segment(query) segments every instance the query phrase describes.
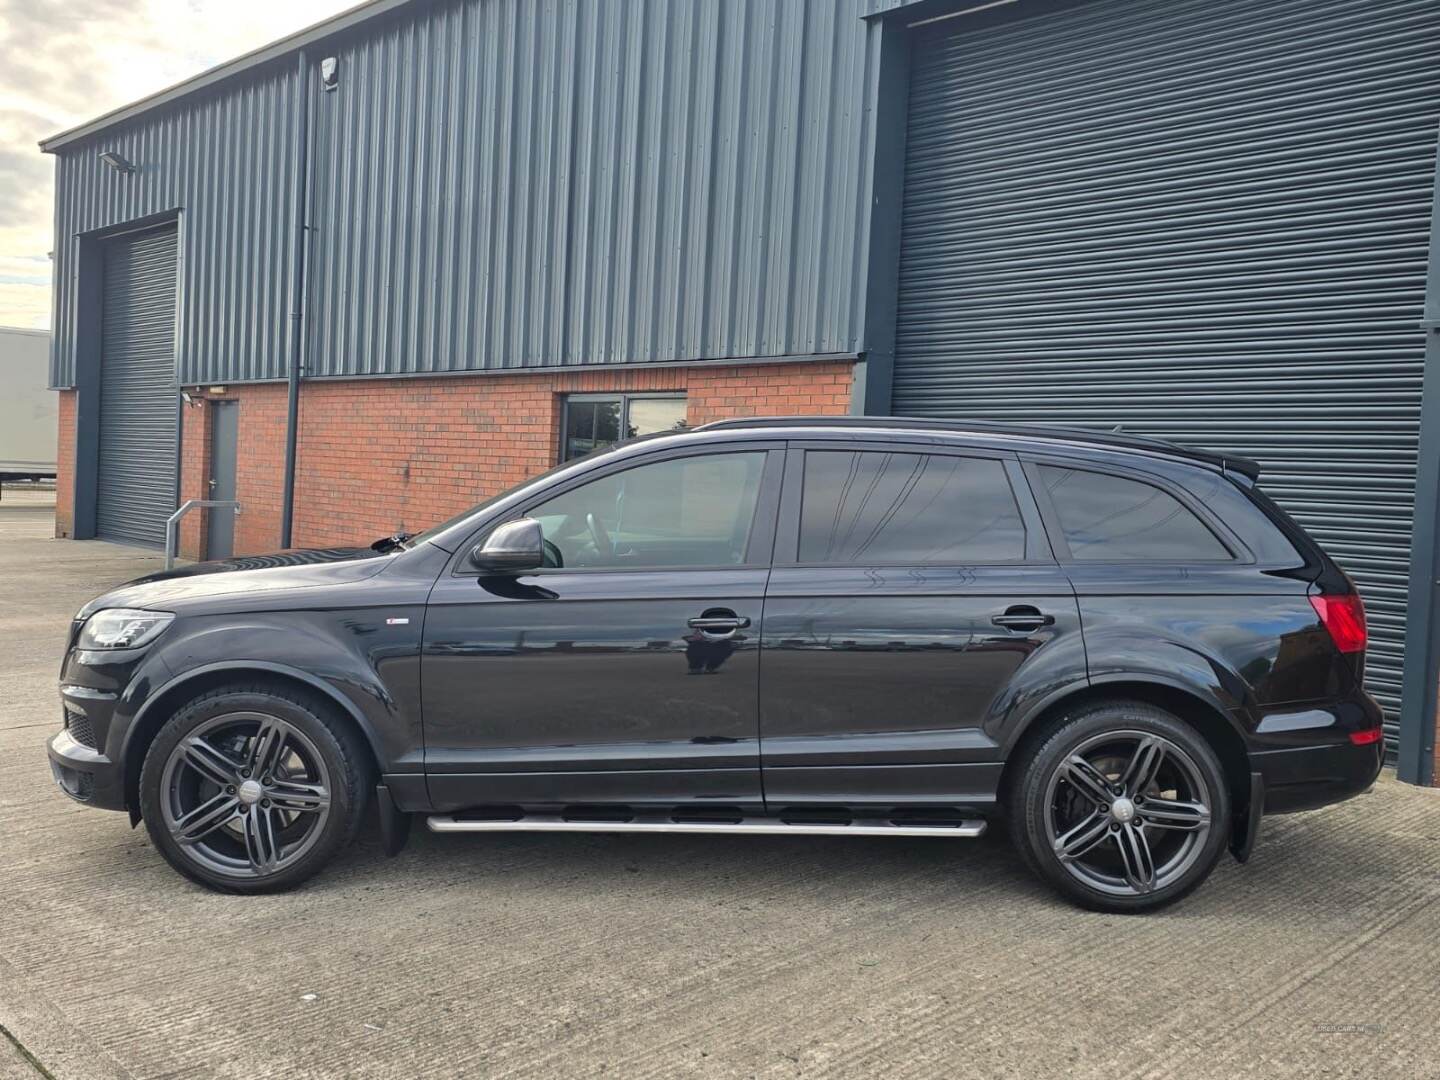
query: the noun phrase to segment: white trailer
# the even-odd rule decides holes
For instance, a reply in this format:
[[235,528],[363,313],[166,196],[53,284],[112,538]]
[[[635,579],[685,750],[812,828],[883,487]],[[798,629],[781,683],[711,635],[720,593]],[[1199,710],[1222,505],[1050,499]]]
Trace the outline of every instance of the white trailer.
[[54,479],[56,472],[58,403],[55,392],[47,389],[50,337],[47,331],[0,326],[0,481]]

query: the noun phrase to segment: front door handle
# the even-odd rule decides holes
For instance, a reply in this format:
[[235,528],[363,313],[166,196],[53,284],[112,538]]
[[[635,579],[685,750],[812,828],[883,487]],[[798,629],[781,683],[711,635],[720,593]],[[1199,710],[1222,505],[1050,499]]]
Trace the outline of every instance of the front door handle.
[[707,615],[688,619],[688,626],[708,634],[721,635],[734,632],[750,626],[751,620],[747,617],[743,617],[732,615]]
[[1053,615],[1041,613],[1038,609],[1027,605],[1019,605],[1007,609],[1003,614],[994,616],[991,621],[994,625],[1011,630],[1031,631],[1054,624],[1055,620]]

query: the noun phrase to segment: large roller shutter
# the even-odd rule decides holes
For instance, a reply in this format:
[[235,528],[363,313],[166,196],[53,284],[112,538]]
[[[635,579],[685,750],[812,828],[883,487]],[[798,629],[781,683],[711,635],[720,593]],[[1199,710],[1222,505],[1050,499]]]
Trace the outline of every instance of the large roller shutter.
[[1212,0],[1112,0],[1039,9],[1023,0],[1014,8],[950,21],[944,33],[917,40],[913,57],[894,399],[898,414],[1019,420],[1113,427],[1246,454],[1262,461],[1265,485],[1357,579],[1372,621],[1369,685],[1394,721],[1398,704],[1423,359],[1422,304],[1440,102],[1440,7],[1431,0],[1223,3]]
[[97,534],[100,538],[128,544],[163,546],[165,520],[176,509],[177,401],[175,346],[177,233],[173,226],[158,230],[125,235],[109,242],[104,251],[99,444],[100,449],[97,485]]

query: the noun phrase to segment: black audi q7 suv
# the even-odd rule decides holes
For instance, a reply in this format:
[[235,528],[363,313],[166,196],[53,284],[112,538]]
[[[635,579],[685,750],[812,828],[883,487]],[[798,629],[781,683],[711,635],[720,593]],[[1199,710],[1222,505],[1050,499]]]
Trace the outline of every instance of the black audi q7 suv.
[[1361,687],[1366,635],[1363,607],[1346,575],[1258,487],[1254,462],[1152,440],[1066,429],[855,417],[740,420],[631,441],[555,469],[420,535],[391,537],[366,548],[308,551],[195,565],[131,582],[87,604],[75,617],[60,684],[65,726],[48,744],[56,781],[75,800],[128,813],[176,870],[214,889],[245,893],[286,889],[313,875],[354,835],[373,794],[387,850],[398,850],[416,813],[435,831],[647,831],[963,838],[1004,820],[1027,864],[1062,894],[1087,907],[1124,913],[1162,906],[1197,888],[1226,850],[1245,862],[1264,814],[1319,807],[1367,789],[1382,766],[1381,711]]

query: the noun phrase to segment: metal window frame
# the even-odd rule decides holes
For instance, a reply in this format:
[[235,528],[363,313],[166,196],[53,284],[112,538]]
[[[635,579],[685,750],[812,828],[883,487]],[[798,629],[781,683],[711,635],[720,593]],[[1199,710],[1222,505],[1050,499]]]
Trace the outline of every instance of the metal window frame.
[[619,401],[621,405],[620,423],[622,431],[627,427],[631,401],[639,399],[688,401],[687,392],[681,391],[612,392],[583,392],[563,395],[557,446],[557,464],[578,459],[566,457],[570,409],[572,402],[610,402]]

